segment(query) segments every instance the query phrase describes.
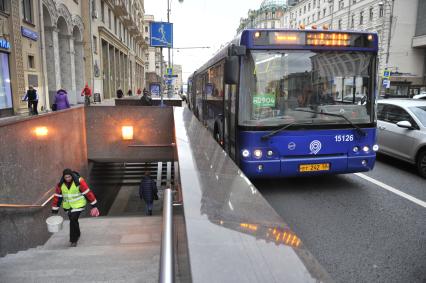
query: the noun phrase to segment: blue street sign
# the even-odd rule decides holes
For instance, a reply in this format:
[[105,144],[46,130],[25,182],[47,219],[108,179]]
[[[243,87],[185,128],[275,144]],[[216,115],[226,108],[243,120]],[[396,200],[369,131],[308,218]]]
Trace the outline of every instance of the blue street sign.
[[38,39],[38,33],[31,30],[27,28],[23,27],[21,27],[21,32],[22,36],[26,37],[35,41],[39,40]]
[[383,87],[387,88],[390,88],[390,80],[386,79],[383,79],[383,83],[382,81]]
[[173,72],[173,69],[171,68],[167,68],[167,75],[171,76]]
[[173,25],[172,23],[160,22],[151,22],[150,25],[150,32],[151,30],[150,37],[150,46],[155,47],[164,47],[173,48]]
[[384,70],[383,75],[384,78],[389,78],[390,76],[390,71],[388,70]]

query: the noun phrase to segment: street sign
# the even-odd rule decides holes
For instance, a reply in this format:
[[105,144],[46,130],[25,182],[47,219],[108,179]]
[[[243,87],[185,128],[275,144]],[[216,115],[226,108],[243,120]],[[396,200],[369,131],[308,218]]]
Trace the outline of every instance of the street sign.
[[389,79],[390,77],[390,71],[388,70],[384,70],[383,74],[383,78],[385,78]]
[[383,79],[383,84],[382,82],[383,86],[383,87],[388,88],[390,88],[390,80],[388,79]]
[[167,68],[166,73],[167,75],[171,76],[173,73],[173,69],[171,68]]
[[150,31],[151,29],[150,38],[150,46],[155,47],[162,47],[173,48],[173,25],[172,23],[160,22],[151,22],[150,25]]

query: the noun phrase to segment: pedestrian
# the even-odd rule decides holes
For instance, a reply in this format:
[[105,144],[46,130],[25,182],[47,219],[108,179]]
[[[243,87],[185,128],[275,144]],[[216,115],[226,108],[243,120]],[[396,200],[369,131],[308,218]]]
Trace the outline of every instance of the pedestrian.
[[70,222],[70,246],[75,248],[81,234],[78,219],[81,213],[85,208],[88,201],[91,205],[90,215],[95,217],[99,216],[99,211],[96,205],[97,201],[95,196],[88,186],[86,182],[78,173],[67,168],[68,169],[63,170],[62,176],[55,189],[55,193],[52,205],[52,213],[57,214],[61,205],[65,212],[67,212]]
[[55,100],[54,104],[56,105],[56,110],[61,110],[70,108],[69,100],[68,99],[66,90],[62,89],[59,89],[56,94],[55,96]]
[[143,90],[143,95],[149,95],[149,93],[147,89],[145,87]]
[[133,94],[131,89],[129,89],[127,93],[128,96],[132,96]]
[[124,95],[123,91],[122,91],[120,87],[116,92],[117,98],[122,98]]
[[138,96],[141,95],[142,92],[140,88],[137,89],[137,94]]
[[145,211],[146,215],[152,215],[153,203],[154,199],[158,199],[158,195],[157,194],[158,192],[157,187],[155,181],[150,178],[149,173],[150,172],[146,171],[145,172],[144,176],[143,176],[140,184],[139,191],[140,198],[144,200],[145,202]]
[[152,106],[152,100],[150,96],[148,95],[148,91],[145,90],[147,89],[144,89],[143,94],[141,98],[141,104],[144,106]]
[[26,101],[28,101],[28,107],[30,116],[31,115],[38,115],[38,109],[37,111],[38,105],[38,95],[36,89],[31,85],[29,85],[29,89],[27,91],[23,100]]
[[92,91],[90,87],[89,88],[88,83],[86,83],[84,88],[83,89],[81,93],[82,94],[80,95],[85,97],[85,104],[86,106],[90,106],[90,98],[92,95]]

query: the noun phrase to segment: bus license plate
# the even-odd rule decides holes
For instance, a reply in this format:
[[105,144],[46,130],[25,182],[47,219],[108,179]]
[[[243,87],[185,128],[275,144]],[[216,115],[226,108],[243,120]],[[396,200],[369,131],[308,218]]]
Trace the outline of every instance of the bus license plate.
[[299,166],[299,172],[307,172],[324,171],[329,171],[330,169],[330,164],[328,163],[325,163],[321,164],[303,164]]

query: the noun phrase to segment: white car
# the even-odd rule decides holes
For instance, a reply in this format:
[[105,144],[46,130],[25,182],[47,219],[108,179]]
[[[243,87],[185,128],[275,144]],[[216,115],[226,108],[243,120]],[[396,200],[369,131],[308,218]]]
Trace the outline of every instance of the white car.
[[422,177],[426,178],[426,101],[422,100],[404,99],[384,99],[378,101],[377,114],[377,142],[379,146],[379,152],[408,162],[416,165],[419,173]]
[[424,92],[421,93],[417,95],[413,96],[413,99],[419,99],[426,100],[426,93]]

